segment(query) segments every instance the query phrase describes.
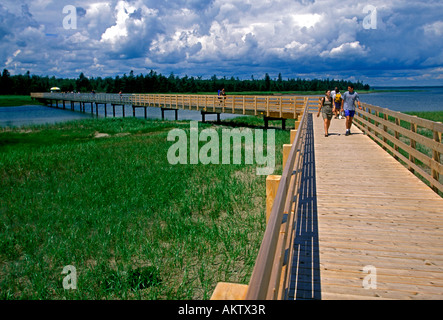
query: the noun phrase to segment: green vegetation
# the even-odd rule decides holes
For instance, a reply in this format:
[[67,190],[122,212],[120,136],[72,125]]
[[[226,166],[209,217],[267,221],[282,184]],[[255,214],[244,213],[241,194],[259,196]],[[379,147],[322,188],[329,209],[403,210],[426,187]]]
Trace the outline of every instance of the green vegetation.
[[30,96],[22,95],[11,95],[1,96],[0,94],[0,107],[10,107],[14,106],[31,105],[40,105],[41,103],[32,100]]
[[[156,121],[133,118],[93,119],[53,125],[28,127],[0,132],[0,289],[0,299],[209,299],[218,281],[248,283],[265,229],[265,176],[256,176],[254,165],[169,165],[166,152],[173,143],[167,141],[168,132],[173,128],[182,128],[189,134],[189,122]],[[77,290],[63,290],[63,268],[69,265],[77,268]],[[276,130],[276,174],[281,173],[281,146],[289,141],[289,131]],[[231,121],[239,125],[263,126],[254,118],[240,118]],[[221,132],[222,126],[199,124],[199,129],[213,127]]]
[[90,78],[81,73],[77,79],[60,79],[53,77],[32,75],[28,72],[24,75],[17,75],[11,76],[8,70],[4,69],[0,78],[0,95],[10,94],[27,95],[31,92],[46,92],[52,87],[59,87],[62,91],[69,92],[73,91],[88,92],[92,90],[98,92],[117,93],[121,91],[125,93],[186,93],[209,92],[213,94],[224,87],[228,93],[247,92],[266,92],[323,91],[335,87],[346,88],[350,84],[354,84],[356,90],[370,90],[370,86],[359,81],[355,83],[343,80],[319,79],[284,79],[280,73],[277,78],[273,79],[266,73],[262,79],[254,79],[242,80],[233,77],[229,78],[225,77],[221,78],[214,75],[208,80],[201,77],[178,77],[172,73],[167,77],[152,70],[149,74],[134,75],[134,71],[130,71],[129,75],[101,78]]

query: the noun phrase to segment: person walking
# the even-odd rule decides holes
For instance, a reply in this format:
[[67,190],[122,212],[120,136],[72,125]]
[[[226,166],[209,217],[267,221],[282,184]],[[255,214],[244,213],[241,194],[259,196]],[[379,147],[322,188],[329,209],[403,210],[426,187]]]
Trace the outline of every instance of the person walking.
[[341,115],[340,114],[342,98],[340,91],[338,88],[336,88],[334,96],[332,97],[334,101],[333,113],[335,114],[335,119],[341,119]]
[[318,110],[317,117],[319,117],[321,111],[324,122],[325,137],[328,137],[329,133],[328,132],[333,114],[333,100],[331,96],[331,92],[330,90],[326,90],[325,95],[322,99]]
[[352,133],[350,131],[355,113],[355,102],[357,101],[359,109],[362,109],[358,93],[354,91],[354,87],[353,85],[349,85],[348,87],[348,91],[343,94],[342,99],[341,107],[341,111],[344,111],[346,119],[346,131],[345,135],[348,136]]
[[223,101],[221,100],[226,100],[226,93],[224,88],[221,89],[223,90],[219,90],[218,93],[218,98],[220,103]]

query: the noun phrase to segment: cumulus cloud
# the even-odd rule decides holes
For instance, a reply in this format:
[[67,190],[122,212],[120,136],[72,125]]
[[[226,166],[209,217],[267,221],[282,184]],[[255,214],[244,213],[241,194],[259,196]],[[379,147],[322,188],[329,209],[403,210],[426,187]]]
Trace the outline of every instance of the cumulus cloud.
[[[309,0],[183,0],[169,1],[137,0],[57,1],[45,0],[31,1],[27,0],[17,1],[5,0],[0,6],[0,64],[14,73],[30,72],[41,74],[53,73],[57,76],[77,76],[79,72],[95,76],[114,76],[128,71],[143,72],[153,69],[163,73],[184,74],[209,77],[213,74],[248,78],[252,75],[262,77],[266,72],[276,76],[280,72],[286,77],[360,77],[364,79],[375,79],[396,70],[415,70],[431,76],[419,78],[414,72],[413,78],[425,80],[441,79],[443,43],[437,40],[443,35],[443,21],[440,15],[443,10],[443,4],[440,0],[418,1],[393,0],[388,2],[380,0],[363,1],[345,0],[339,2],[330,0],[319,1]],[[69,4],[77,8],[77,29],[68,30],[63,28],[63,7]],[[364,9],[368,3],[376,10],[376,29],[367,29],[363,22],[369,13]]]

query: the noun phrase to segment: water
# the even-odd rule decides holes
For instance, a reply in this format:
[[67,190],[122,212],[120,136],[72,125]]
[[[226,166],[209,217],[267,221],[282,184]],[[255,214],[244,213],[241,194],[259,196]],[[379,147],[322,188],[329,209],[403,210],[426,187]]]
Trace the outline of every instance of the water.
[[[57,123],[81,119],[87,119],[96,118],[96,109],[95,104],[92,114],[90,104],[86,104],[86,113],[80,112],[80,104],[75,104],[75,111],[71,111],[69,103],[64,111],[62,108],[52,108],[44,106],[38,106],[0,107],[0,127],[19,127],[31,125],[40,125]],[[184,110],[178,110],[178,120],[192,120],[201,121],[202,117],[200,111]],[[147,107],[147,117],[151,119],[161,119],[161,108]],[[165,120],[175,120],[175,112],[171,111],[165,111]],[[126,117],[133,117],[133,110],[131,106],[125,106],[124,112]],[[115,106],[115,117],[123,117],[123,110],[122,106]],[[135,116],[139,118],[144,118],[144,108],[136,108],[136,112]],[[226,114],[221,114],[221,120],[237,117],[240,115]],[[99,117],[103,119],[105,112],[104,105],[99,105]],[[207,114],[204,118],[208,121],[213,121],[217,119],[216,115]],[[107,117],[113,117],[113,113],[112,106],[107,105]]]
[[30,106],[6,107],[0,107],[0,127],[20,127],[30,125],[35,125],[50,124],[80,119],[91,118],[91,115],[60,109],[50,108],[43,106],[36,106],[32,105]]
[[[372,105],[390,109],[395,111],[406,112],[410,112],[417,111],[415,112],[428,111],[443,111],[443,87],[423,88],[418,87],[416,88],[375,88],[380,90],[387,89],[396,91],[388,92],[365,94],[361,94],[360,97],[361,101]],[[415,90],[412,92],[404,92],[400,90]]]
[[[443,111],[443,87],[389,88],[380,88],[375,89],[385,89],[394,90],[391,92],[386,92],[366,94],[361,94],[360,97],[362,102],[396,111],[404,112],[417,111]],[[70,104],[66,110],[39,106],[0,107],[0,127],[19,127],[27,125],[34,125],[47,124],[96,117],[95,112],[91,114],[90,104],[86,104],[86,113],[79,112],[79,104],[76,104],[74,112],[70,110]],[[178,120],[201,120],[201,113],[198,111],[184,110],[178,110]],[[161,108],[148,108],[147,117],[154,119],[161,119]],[[170,120],[175,120],[175,112],[171,111],[165,111],[165,119]],[[136,108],[136,117],[144,118],[144,108]],[[125,114],[128,118],[133,116],[131,106],[125,106]],[[121,106],[116,106],[116,117],[123,117],[123,112]],[[226,114],[222,114],[220,119],[227,119],[237,117],[240,115]],[[104,117],[104,105],[99,105],[99,117]],[[206,120],[211,121],[216,119],[216,115],[206,115]],[[112,107],[108,105],[107,110],[108,117],[112,117]]]

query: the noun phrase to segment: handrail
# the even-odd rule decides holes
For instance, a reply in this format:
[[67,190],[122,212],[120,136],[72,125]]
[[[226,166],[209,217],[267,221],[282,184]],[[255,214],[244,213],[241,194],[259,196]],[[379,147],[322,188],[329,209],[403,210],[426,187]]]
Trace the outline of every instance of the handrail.
[[[286,275],[282,273],[286,245],[292,237],[292,223],[295,218],[295,213],[292,213],[293,199],[295,194],[298,198],[300,183],[301,171],[304,145],[306,136],[308,113],[308,103],[309,99],[306,99],[302,118],[285,165],[273,204],[272,209],[250,281],[246,295],[246,300],[254,300],[277,299],[282,297],[282,289],[280,284],[286,279]],[[286,222],[282,222],[285,214],[288,214]],[[285,269],[290,272],[290,266]]]
[[[364,103],[362,103],[362,110],[356,110],[356,115],[354,123],[366,134],[369,136],[397,159],[403,161],[411,172],[416,172],[426,180],[435,192],[443,192],[443,186],[440,181],[443,176],[443,168],[441,155],[443,151],[442,137],[443,127],[442,123],[428,120]],[[426,131],[432,138],[419,133],[422,131]]]

